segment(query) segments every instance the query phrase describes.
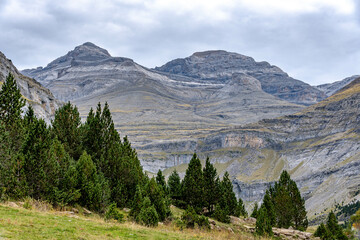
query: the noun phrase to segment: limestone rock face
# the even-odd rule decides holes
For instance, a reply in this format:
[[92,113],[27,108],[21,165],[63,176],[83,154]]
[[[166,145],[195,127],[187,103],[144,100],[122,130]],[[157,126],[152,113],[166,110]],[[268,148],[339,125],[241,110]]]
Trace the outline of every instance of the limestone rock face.
[[[161,159],[161,154],[154,156],[154,150],[163,145],[176,152],[181,149],[183,144],[191,145],[191,139],[206,135],[211,131],[230,126],[254,122],[266,118],[272,118],[296,112],[304,108],[304,106],[288,102],[263,91],[260,80],[242,72],[211,73],[220,76],[222,80],[216,79],[210,80],[178,75],[173,75],[155,70],[148,69],[127,58],[113,57],[105,50],[91,43],[85,43],[50,63],[46,67],[26,70],[22,73],[35,78],[51,90],[56,97],[64,101],[72,101],[77,105],[82,116],[86,116],[91,107],[95,107],[99,101],[103,103],[108,101],[115,124],[122,135],[127,135],[136,148],[144,146],[143,150],[138,151],[146,170],[157,171],[157,167],[163,163],[152,163]],[[244,56],[244,64],[254,64],[255,62]],[[275,67],[269,67],[268,71],[280,71]],[[198,58],[202,61],[202,54],[198,52]],[[229,68],[233,63],[229,60]],[[167,144],[171,142],[176,142],[172,145]],[[225,74],[223,80],[221,74]],[[153,150],[150,146],[156,146]]]
[[[337,202],[346,204],[360,199],[358,191],[360,184],[360,129],[360,78],[357,78],[332,96],[295,114],[273,119],[267,119],[240,127],[222,130],[206,136],[191,146],[191,150],[197,152],[200,157],[209,156],[215,164],[221,168],[220,174],[227,170],[233,178],[234,189],[245,202],[261,201],[268,186],[278,179],[282,170],[286,168],[297,183],[302,194],[306,201],[306,206],[310,219],[314,219],[323,209],[331,209]],[[182,152],[190,150],[183,147]],[[171,172],[172,168],[166,171]]]
[[337,81],[333,83],[324,84],[316,86],[316,88],[324,92],[327,96],[331,96],[332,95],[350,83],[354,80],[360,77],[360,75],[355,75],[344,79],[340,81]]
[[241,73],[250,76],[259,80],[263,91],[290,102],[299,104],[308,105],[313,104],[327,97],[323,92],[305,83],[290,77],[278,67],[271,65],[267,62],[257,62],[252,58],[240,54],[223,51],[206,51],[196,53],[186,58],[173,60],[160,67],[154,69],[158,71],[170,74],[174,77],[179,75],[213,82],[225,82],[232,78],[233,73]]
[[40,83],[33,79],[22,75],[12,63],[4,54],[0,52],[0,82],[4,82],[9,73],[13,74],[16,80],[22,94],[26,101],[27,107],[29,103],[34,109],[35,114],[39,117],[43,118],[48,124],[50,121],[53,117],[57,108],[62,105],[62,102],[58,101],[49,90],[41,85]]

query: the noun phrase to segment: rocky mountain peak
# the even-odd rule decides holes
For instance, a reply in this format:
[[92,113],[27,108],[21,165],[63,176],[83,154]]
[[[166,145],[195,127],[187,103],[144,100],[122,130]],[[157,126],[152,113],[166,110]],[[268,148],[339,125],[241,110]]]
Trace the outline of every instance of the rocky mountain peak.
[[248,75],[241,73],[237,73],[233,74],[231,79],[228,84],[228,86],[234,89],[242,90],[243,91],[245,90],[257,92],[262,90],[260,81]]

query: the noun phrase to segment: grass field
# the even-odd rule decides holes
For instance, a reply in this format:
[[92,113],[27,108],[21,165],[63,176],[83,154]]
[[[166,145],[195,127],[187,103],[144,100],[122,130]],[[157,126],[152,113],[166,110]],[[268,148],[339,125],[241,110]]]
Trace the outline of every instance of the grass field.
[[[249,233],[239,232],[231,233],[227,231],[190,229],[181,230],[174,224],[161,224],[155,228],[148,228],[134,223],[129,220],[124,223],[110,222],[105,222],[102,218],[95,214],[91,216],[86,216],[79,214],[74,214],[52,210],[42,211],[34,209],[30,210],[19,207],[11,207],[6,204],[0,204],[0,239],[57,239],[155,239],[256,239]],[[179,209],[173,209],[175,215],[179,214]]]

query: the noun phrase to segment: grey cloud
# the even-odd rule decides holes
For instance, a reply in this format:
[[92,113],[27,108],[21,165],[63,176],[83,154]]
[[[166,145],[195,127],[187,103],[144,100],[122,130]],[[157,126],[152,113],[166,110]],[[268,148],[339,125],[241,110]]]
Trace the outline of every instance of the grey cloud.
[[[210,49],[221,49],[236,52],[254,57],[258,61],[267,61],[280,67],[291,75],[301,80],[314,84],[338,80],[354,74],[359,74],[360,54],[360,23],[359,18],[360,6],[358,2],[356,13],[352,16],[338,15],[330,9],[323,9],[319,12],[302,14],[295,14],[263,15],[245,10],[238,7],[227,13],[231,16],[228,20],[217,21],[210,19],[199,19],[193,13],[175,14],[169,11],[152,12],[144,4],[115,3],[105,10],[101,8],[77,9],[70,10],[57,1],[47,3],[44,8],[46,19],[22,20],[20,16],[16,21],[7,20],[2,16],[0,6],[0,27],[3,33],[0,37],[0,51],[4,52],[20,68],[44,65],[84,42],[91,41],[98,45],[107,49],[112,55],[129,57],[148,67],[160,66],[171,59],[188,56],[194,52]],[[145,15],[151,19],[151,24],[141,18]]]

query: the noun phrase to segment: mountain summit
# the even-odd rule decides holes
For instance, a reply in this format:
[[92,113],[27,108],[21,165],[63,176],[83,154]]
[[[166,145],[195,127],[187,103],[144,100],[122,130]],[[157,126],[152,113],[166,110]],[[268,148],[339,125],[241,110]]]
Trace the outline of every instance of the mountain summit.
[[155,70],[161,72],[170,74],[175,77],[180,75],[197,79],[215,82],[225,82],[232,78],[232,74],[237,73],[242,73],[257,79],[260,81],[263,91],[287,101],[298,104],[309,105],[316,103],[324,99],[326,96],[323,92],[301,81],[292,78],[278,67],[271,65],[267,62],[256,62],[253,58],[235,53],[218,50],[214,51],[197,52],[189,57],[176,59],[171,61],[160,67],[156,67]]

